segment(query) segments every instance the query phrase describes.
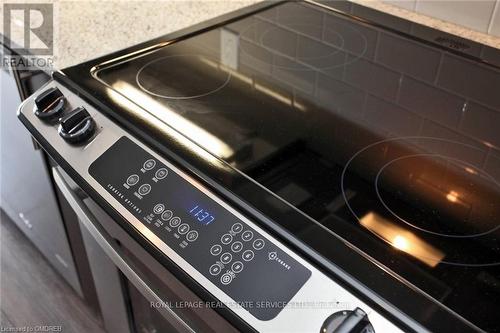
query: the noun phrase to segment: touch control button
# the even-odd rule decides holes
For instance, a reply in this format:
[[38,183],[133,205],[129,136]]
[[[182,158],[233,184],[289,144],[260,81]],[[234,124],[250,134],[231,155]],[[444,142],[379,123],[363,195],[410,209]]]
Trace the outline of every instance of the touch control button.
[[217,244],[215,245],[213,245],[210,249],[210,253],[215,256],[219,255],[222,251],[222,249],[221,245]]
[[238,253],[236,252],[240,252],[243,248],[243,244],[241,242],[237,241],[235,242],[231,245],[231,249],[232,251]]
[[223,285],[227,285],[231,283],[233,279],[232,275],[228,273],[224,273],[221,277],[221,282]]
[[171,219],[169,223],[170,226],[175,228],[176,227],[180,225],[181,221],[182,220],[178,217],[175,217],[171,218]]
[[221,255],[220,260],[223,264],[228,264],[230,261],[231,263],[232,257],[231,253],[227,252],[225,252],[225,253]]
[[179,234],[183,235],[187,233],[188,232],[190,228],[188,224],[184,223],[185,224],[180,225],[178,229]]
[[209,270],[210,274],[214,276],[218,275],[221,271],[221,267],[219,265],[215,264],[214,264],[210,266]]
[[165,207],[163,204],[156,204],[153,209],[153,212],[156,214],[160,214],[164,211]]
[[144,184],[140,186],[138,190],[138,193],[143,196],[149,194],[151,190],[151,185],[147,184]]
[[235,233],[240,233],[243,229],[243,227],[241,223],[236,223],[232,225],[231,230]]
[[264,247],[265,243],[264,240],[263,240],[259,238],[259,239],[254,240],[253,244],[253,248],[256,250],[260,250]]
[[240,261],[235,261],[231,266],[231,270],[235,273],[240,273],[243,269],[244,266],[242,262]]
[[186,236],[186,239],[190,242],[194,242],[198,237],[198,232],[194,230],[190,231]]
[[226,245],[230,243],[233,239],[233,237],[229,234],[224,234],[221,238],[221,242]]
[[248,261],[252,260],[254,257],[254,252],[251,250],[247,250],[243,252],[242,256],[243,260]]
[[161,168],[156,171],[155,176],[158,180],[164,179],[168,174],[168,170],[165,168]]
[[173,214],[174,213],[170,210],[167,210],[162,213],[161,218],[162,220],[167,221],[172,218]]
[[250,241],[253,237],[253,232],[249,230],[248,230],[244,232],[243,233],[241,237],[244,241]]
[[139,177],[137,174],[133,174],[129,176],[126,181],[127,185],[132,186],[137,184],[140,178]]
[[156,161],[153,159],[148,159],[145,163],[144,161],[143,168],[146,170],[150,170],[154,168],[156,164]]

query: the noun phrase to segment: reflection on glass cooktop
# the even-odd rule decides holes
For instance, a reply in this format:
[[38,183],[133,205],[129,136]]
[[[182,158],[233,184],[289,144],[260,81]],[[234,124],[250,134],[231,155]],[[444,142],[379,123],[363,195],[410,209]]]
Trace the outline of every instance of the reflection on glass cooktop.
[[328,232],[334,232],[409,281],[483,329],[492,331],[499,328],[500,298],[500,114],[500,72],[497,68],[471,60],[309,4],[287,3],[235,22],[102,69],[96,74],[99,79],[203,148],[287,201],[325,227]]

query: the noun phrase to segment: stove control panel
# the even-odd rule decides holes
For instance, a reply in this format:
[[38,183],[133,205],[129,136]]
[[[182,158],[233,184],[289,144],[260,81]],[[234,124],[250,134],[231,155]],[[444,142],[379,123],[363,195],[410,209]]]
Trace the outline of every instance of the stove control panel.
[[269,320],[275,317],[307,281],[311,274],[309,270],[282,250],[273,242],[247,223],[244,218],[199,185],[195,184],[155,158],[126,137],[122,137],[90,166],[89,173],[95,179],[117,200],[169,247],[232,299],[260,320]]

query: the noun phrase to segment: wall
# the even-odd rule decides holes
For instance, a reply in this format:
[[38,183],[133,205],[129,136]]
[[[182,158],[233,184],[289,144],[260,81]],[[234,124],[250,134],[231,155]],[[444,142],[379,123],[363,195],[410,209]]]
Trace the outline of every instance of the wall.
[[464,26],[474,30],[490,34],[496,36],[500,36],[500,0],[447,0],[443,1],[427,0],[384,0],[383,2],[433,17]]
[[[229,28],[240,35],[239,73],[248,72],[251,85],[265,85],[264,77],[273,87],[282,86],[281,99],[290,100],[292,105],[299,104],[302,99],[312,101],[365,128],[375,129],[382,137],[409,136],[434,137],[440,144],[425,146],[424,149],[435,153],[465,159],[469,164],[496,179],[500,179],[500,133],[497,128],[500,123],[500,95],[494,93],[500,84],[500,77],[497,71],[440,50],[402,38],[390,32],[360,23],[352,30],[342,17],[328,16],[314,7],[295,5],[267,11],[247,20],[232,24]],[[362,17],[362,7],[351,7],[347,2],[345,11]]]

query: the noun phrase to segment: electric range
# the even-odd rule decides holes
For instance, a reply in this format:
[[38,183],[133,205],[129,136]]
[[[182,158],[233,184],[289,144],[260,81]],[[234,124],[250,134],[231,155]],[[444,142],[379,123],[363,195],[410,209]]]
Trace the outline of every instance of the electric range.
[[332,332],[445,331],[500,331],[500,130],[500,51],[347,2],[329,2],[262,3],[176,33],[55,73],[53,82],[21,106],[19,117],[38,142],[89,195],[161,262],[167,264],[205,299],[239,303],[237,307],[224,306],[217,311],[239,329],[266,331],[319,331],[322,327]]

